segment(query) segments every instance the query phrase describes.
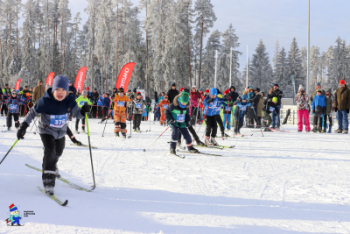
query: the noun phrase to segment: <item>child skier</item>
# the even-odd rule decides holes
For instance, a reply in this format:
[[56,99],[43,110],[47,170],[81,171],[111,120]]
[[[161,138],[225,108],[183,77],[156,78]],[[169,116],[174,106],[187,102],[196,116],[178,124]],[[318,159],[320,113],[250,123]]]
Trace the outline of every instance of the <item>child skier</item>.
[[[76,101],[78,105],[81,108],[86,102],[88,105],[92,105],[92,104],[88,98],[87,97],[87,92],[85,89],[83,92],[82,90],[82,95],[77,98]],[[79,123],[80,119],[78,118],[76,119],[75,132],[78,133]],[[82,131],[85,132],[85,115],[82,119]]]
[[8,105],[7,122],[8,131],[9,131],[12,125],[12,116],[13,116],[15,123],[15,127],[18,128],[19,128],[20,125],[19,120],[19,114],[20,116],[19,110],[19,106],[20,104],[24,105],[25,104],[23,100],[17,94],[15,90],[14,89],[11,93],[11,96],[4,102]]
[[224,119],[223,124],[224,122],[224,128],[228,127],[227,128],[229,131],[231,128],[231,109],[233,105],[233,101],[230,98],[229,93],[229,89],[228,89],[224,91],[225,96],[223,97],[228,100],[224,102],[223,105],[224,109],[223,114]]
[[322,90],[318,89],[320,90],[317,90],[317,93],[313,100],[312,105],[312,112],[318,119],[318,126],[316,125],[314,126],[314,130],[312,130],[316,133],[318,130],[321,134],[323,132],[322,128],[324,117],[324,116],[326,113],[326,100],[322,93]]
[[135,132],[140,132],[140,127],[143,111],[144,113],[144,106],[147,104],[146,101],[142,99],[142,96],[140,92],[137,92],[136,94],[136,98],[132,101],[133,105],[132,107],[134,116],[133,123],[133,128]]
[[272,113],[273,115],[275,109],[278,108],[278,98],[276,97],[272,97],[274,98],[269,98],[264,101],[264,107],[262,111],[263,115],[263,126],[265,127],[264,131],[271,131],[270,128],[269,128],[272,122],[272,119],[270,115]]
[[54,78],[52,87],[47,90],[43,97],[38,100],[33,108],[32,107],[17,132],[17,139],[23,139],[27,129],[33,119],[40,114],[39,121],[39,126],[40,136],[44,146],[43,171],[42,178],[45,191],[48,195],[53,195],[57,171],[57,163],[59,158],[62,154],[65,146],[65,136],[67,129],[67,122],[70,111],[78,118],[82,118],[85,114],[89,112],[90,107],[86,104],[80,109],[75,101],[75,97],[71,95],[67,96],[69,88],[68,82],[68,78],[61,75],[59,75]]
[[244,94],[244,95],[241,96],[241,98],[240,102],[238,102],[235,109],[235,113],[234,113],[236,121],[235,122],[235,130],[234,128],[235,135],[236,135],[240,134],[240,130],[243,125],[244,119],[244,115],[246,114],[247,108],[247,107],[251,106],[251,103],[247,102],[248,100],[248,96]]
[[166,119],[165,112],[168,107],[170,104],[169,99],[168,101],[168,97],[166,94],[163,99],[160,102],[157,107],[160,107],[161,117],[159,121],[161,126],[166,126]]
[[119,88],[118,93],[119,94],[115,96],[114,101],[114,112],[115,128],[114,132],[115,132],[116,137],[119,137],[119,132],[122,132],[122,135],[125,139],[126,137],[127,130],[126,127],[126,115],[125,110],[126,112],[126,107],[127,102],[131,102],[131,100],[125,95],[124,90],[123,88]]
[[215,139],[217,131],[217,123],[216,119],[217,111],[221,109],[220,108],[224,100],[217,97],[217,89],[215,88],[211,88],[209,95],[205,97],[203,101],[203,105],[205,108],[204,113],[206,117],[205,118],[206,123],[205,144],[209,147],[215,145],[219,145],[218,144]]
[[189,113],[189,109],[190,105],[189,100],[189,92],[183,92],[174,98],[173,102],[166,110],[166,119],[169,125],[172,129],[172,133],[170,147],[170,154],[176,155],[175,148],[176,150],[176,144],[178,137],[179,132],[181,132],[185,139],[188,150],[192,153],[198,153],[198,150],[193,147],[192,143],[192,139],[187,129],[187,127],[191,125],[191,119]]
[[331,133],[332,131],[332,114],[334,110],[334,98],[331,92],[331,89],[328,89],[326,93],[326,115],[324,117],[324,132],[326,132],[327,126],[327,118],[328,116],[329,124],[329,128],[328,133]]

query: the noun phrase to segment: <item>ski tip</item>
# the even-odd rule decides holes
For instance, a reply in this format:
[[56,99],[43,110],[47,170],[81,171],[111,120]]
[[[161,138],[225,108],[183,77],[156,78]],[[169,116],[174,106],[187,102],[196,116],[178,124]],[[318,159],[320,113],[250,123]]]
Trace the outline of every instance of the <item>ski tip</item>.
[[66,206],[68,204],[68,200],[67,200],[60,206]]

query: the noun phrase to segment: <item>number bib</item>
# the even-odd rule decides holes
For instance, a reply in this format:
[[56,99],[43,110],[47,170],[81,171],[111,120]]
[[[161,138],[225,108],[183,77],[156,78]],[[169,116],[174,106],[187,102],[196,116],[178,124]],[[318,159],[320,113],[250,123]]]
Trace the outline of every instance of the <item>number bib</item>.
[[270,107],[269,110],[271,112],[273,112],[275,109],[276,108]]
[[17,107],[18,106],[14,104],[10,104],[9,106],[9,110],[12,111],[16,111]]
[[121,106],[120,107],[124,106],[124,101],[117,101],[117,106]]
[[67,114],[59,115],[51,115],[50,118],[50,126],[53,127],[58,128],[62,128],[65,124],[67,122],[69,115],[67,112]]
[[227,111],[231,111],[231,107],[227,107],[226,110]]
[[80,105],[83,106],[86,102],[87,101],[80,101]]
[[168,108],[168,105],[163,105],[164,110],[165,109]]
[[247,107],[248,106],[242,106],[241,105],[240,110],[245,111]]
[[137,108],[142,108],[142,103],[136,103],[135,106]]
[[177,118],[176,121],[180,123],[185,122],[185,114],[177,114]]

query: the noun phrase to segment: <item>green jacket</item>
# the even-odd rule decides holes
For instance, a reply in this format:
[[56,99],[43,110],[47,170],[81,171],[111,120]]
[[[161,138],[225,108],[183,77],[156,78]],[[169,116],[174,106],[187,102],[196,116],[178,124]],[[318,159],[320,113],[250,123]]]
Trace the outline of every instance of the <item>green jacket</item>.
[[80,96],[76,99],[76,101],[79,107],[81,107],[86,103],[90,104],[88,105],[92,105],[92,104],[88,98],[87,97],[85,98],[84,99],[82,95]]
[[182,108],[179,106],[178,99],[180,96],[180,94],[174,98],[173,102],[166,110],[166,118],[167,122],[172,121],[170,120],[175,120],[175,124],[174,125],[179,128],[185,128],[187,127],[187,123],[191,121],[189,113],[190,102],[189,101],[185,108]]

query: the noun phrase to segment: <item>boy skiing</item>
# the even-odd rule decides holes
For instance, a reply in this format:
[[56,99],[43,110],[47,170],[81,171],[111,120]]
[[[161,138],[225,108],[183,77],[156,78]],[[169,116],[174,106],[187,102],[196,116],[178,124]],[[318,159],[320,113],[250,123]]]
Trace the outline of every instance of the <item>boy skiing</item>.
[[147,104],[146,101],[142,99],[142,96],[140,92],[137,92],[136,94],[136,98],[131,102],[133,102],[132,111],[134,115],[133,124],[133,128],[135,132],[140,132],[140,127],[143,111],[144,113],[144,106]]
[[[82,95],[77,98],[76,101],[78,105],[81,108],[86,102],[88,105],[92,105],[92,104],[88,98],[87,97],[87,92],[85,89],[83,92],[82,90]],[[80,119],[78,117],[76,120],[75,130],[77,134],[78,133],[79,123]],[[82,119],[82,131],[85,132],[85,115]]]
[[177,95],[174,99],[172,104],[167,108],[166,113],[166,119],[169,125],[172,129],[172,133],[170,147],[170,154],[176,155],[175,150],[179,132],[181,132],[185,139],[187,147],[189,152],[194,153],[198,153],[198,150],[193,147],[192,143],[192,139],[187,129],[187,127],[191,125],[191,119],[189,113],[189,109],[190,105],[189,100],[189,92],[182,92],[181,94]]
[[80,109],[75,101],[75,97],[71,95],[67,96],[69,88],[67,77],[59,75],[54,78],[52,87],[47,90],[43,97],[39,99],[33,108],[32,107],[17,132],[17,139],[24,139],[24,137],[26,130],[33,119],[40,114],[39,121],[39,126],[40,136],[44,146],[43,171],[42,178],[45,191],[48,195],[53,195],[54,191],[55,181],[57,173],[57,163],[59,158],[62,154],[65,147],[65,136],[67,129],[67,120],[71,111],[76,117],[81,119],[85,114],[89,112],[90,107],[86,104]]
[[114,132],[115,132],[116,137],[119,137],[119,132],[122,132],[122,135],[125,139],[126,137],[127,130],[126,127],[126,115],[125,110],[126,112],[126,107],[125,107],[127,102],[131,102],[131,100],[125,95],[124,90],[123,88],[119,88],[118,93],[118,95],[115,95],[114,102],[114,112],[115,128]]
[[265,127],[264,131],[271,131],[271,129],[269,128],[272,122],[272,118],[271,118],[270,114],[274,114],[275,109],[278,108],[278,98],[276,97],[271,98],[271,97],[267,99],[266,99],[264,103],[265,105],[262,111],[263,115],[263,126]]
[[20,96],[19,97],[14,89],[11,93],[11,95],[5,102],[8,106],[7,120],[7,124],[8,130],[9,131],[12,125],[12,116],[13,116],[15,123],[15,127],[18,128],[19,128],[20,125],[19,120],[19,106],[20,104],[24,105],[25,104],[23,100],[22,100]]
[[166,126],[166,119],[165,112],[168,107],[170,104],[169,99],[168,101],[168,96],[166,95],[165,94],[164,99],[161,100],[157,107],[160,107],[161,117],[159,121],[161,126]]
[[252,105],[250,104],[252,103],[248,102],[248,96],[244,94],[244,95],[241,96],[241,101],[237,103],[234,114],[235,116],[235,130],[234,128],[235,135],[236,135],[240,134],[240,130],[243,125],[244,119],[244,115],[246,114],[247,108],[248,107]]
[[206,123],[205,144],[209,147],[214,146],[212,145],[217,146],[218,144],[215,139],[217,131],[217,125],[216,116],[220,110],[222,103],[223,105],[224,99],[217,98],[217,89],[215,88],[211,88],[209,95],[205,97],[203,101],[203,105],[205,108],[204,112],[206,117],[205,118]]

